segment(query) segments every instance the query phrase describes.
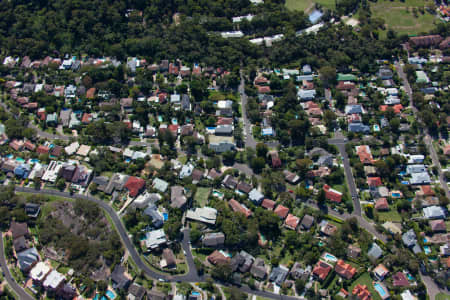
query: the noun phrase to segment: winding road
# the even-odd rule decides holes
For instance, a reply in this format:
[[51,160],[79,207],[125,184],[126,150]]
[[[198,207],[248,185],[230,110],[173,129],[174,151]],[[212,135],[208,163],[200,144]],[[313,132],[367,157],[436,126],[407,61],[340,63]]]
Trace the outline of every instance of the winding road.
[[[16,187],[14,191],[45,195],[50,195],[74,199],[84,199],[98,204],[110,217],[124,245],[137,267],[143,271],[148,276],[154,279],[161,279],[168,282],[203,282],[205,278],[198,275],[190,247],[190,242],[189,229],[185,228],[183,231],[182,247],[186,254],[186,258],[189,268],[188,273],[184,275],[174,276],[159,273],[153,270],[143,262],[141,258],[129,237],[127,232],[120,218],[112,207],[105,202],[95,197],[52,190],[36,190],[32,188]],[[296,297],[281,295],[269,292],[257,290],[253,290],[246,286],[243,286],[239,288],[242,292],[272,299],[299,300]],[[16,293],[20,294],[22,288],[10,277],[13,281],[10,285]],[[6,263],[4,257],[4,251],[1,251],[0,259],[2,260],[1,264]],[[34,299],[25,297],[19,299]]]
[[[16,283],[15,279],[12,276],[7,265],[7,260],[6,262],[4,247],[3,239],[0,235],[0,264],[3,274],[3,276],[6,280],[9,286],[19,298],[19,299],[24,300],[33,300],[34,298],[27,293],[20,285]],[[1,231],[0,234],[2,234]]]

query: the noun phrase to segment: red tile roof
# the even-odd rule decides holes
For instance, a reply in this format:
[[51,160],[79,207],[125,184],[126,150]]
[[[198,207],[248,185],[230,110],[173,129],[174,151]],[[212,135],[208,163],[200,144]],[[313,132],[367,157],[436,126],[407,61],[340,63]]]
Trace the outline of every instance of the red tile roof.
[[34,151],[36,147],[37,146],[30,141],[26,141],[24,144],[24,146],[27,150],[32,151]]
[[343,277],[347,279],[351,279],[355,274],[357,272],[356,268],[352,267],[351,265],[346,263],[343,260],[339,259],[335,267],[335,269],[336,273]]
[[289,212],[289,208],[286,207],[282,205],[278,205],[274,211],[279,217],[283,219],[287,216]]
[[429,223],[431,228],[433,232],[445,232],[446,230],[446,224],[444,220],[431,220]]
[[358,147],[357,154],[359,156],[361,163],[366,164],[372,164],[374,160],[373,159],[372,155],[370,152],[370,148],[366,145],[362,145]]
[[371,299],[371,295],[366,285],[357,284],[354,288],[352,292],[352,294],[356,296],[358,299],[363,300],[367,300]]
[[269,93],[271,90],[269,86],[257,86],[258,92],[261,93]]
[[246,217],[249,217],[251,215],[252,211],[242,205],[234,199],[232,199],[228,202],[234,212],[239,212],[243,213]]
[[296,230],[297,227],[300,221],[299,218],[291,214],[288,214],[287,218],[285,220],[285,226],[290,229],[295,230]]
[[88,89],[86,93],[86,98],[91,99],[93,99],[95,95],[96,90],[97,89],[93,87],[89,89]]
[[328,185],[324,185],[323,188],[323,189],[325,192],[325,196],[328,200],[339,203],[342,201],[342,193],[333,189]]
[[82,117],[82,118],[81,122],[85,124],[89,124],[92,120],[92,114],[88,113],[84,113]]
[[401,272],[397,272],[397,273],[393,275],[393,285],[397,287],[402,287],[409,286],[409,282],[405,274]]
[[136,197],[144,187],[145,185],[145,181],[142,179],[137,177],[131,176],[130,176],[124,186],[129,191],[129,195],[132,197]]
[[380,177],[369,177],[367,178],[367,182],[369,186],[370,187],[377,187],[382,185],[382,182]]
[[389,205],[386,198],[380,198],[376,201],[375,205],[375,209],[378,210],[387,210],[389,209]]
[[319,260],[315,266],[313,270],[313,274],[323,281],[328,275],[332,268],[330,265],[320,260]]
[[49,147],[43,145],[39,145],[36,150],[36,152],[40,154],[44,154],[49,153],[50,149]]
[[435,193],[431,187],[430,185],[423,185],[421,186],[420,187],[420,188],[424,196],[434,196],[435,194]]
[[263,200],[261,204],[262,207],[267,209],[269,210],[273,210],[276,204],[275,201],[271,200],[266,198],[266,199]]
[[224,255],[220,252],[217,250],[216,250],[211,254],[207,257],[207,258],[210,263],[214,265],[219,264],[225,264],[229,263],[230,259],[230,258]]

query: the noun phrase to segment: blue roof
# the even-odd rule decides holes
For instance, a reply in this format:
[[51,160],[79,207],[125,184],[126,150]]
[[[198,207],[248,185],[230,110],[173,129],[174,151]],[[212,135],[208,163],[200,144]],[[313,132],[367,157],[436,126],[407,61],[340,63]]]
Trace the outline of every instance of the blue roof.
[[323,13],[322,12],[318,10],[314,10],[309,16],[309,21],[313,24],[317,23],[321,18],[323,15]]

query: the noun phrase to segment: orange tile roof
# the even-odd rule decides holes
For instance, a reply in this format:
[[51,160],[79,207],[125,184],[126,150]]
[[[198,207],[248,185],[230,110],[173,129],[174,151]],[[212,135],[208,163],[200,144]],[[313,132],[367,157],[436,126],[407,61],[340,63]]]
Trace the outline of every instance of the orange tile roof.
[[356,268],[352,267],[351,265],[346,263],[341,259],[339,259],[335,267],[335,271],[341,276],[347,279],[351,279],[355,274],[357,272]]

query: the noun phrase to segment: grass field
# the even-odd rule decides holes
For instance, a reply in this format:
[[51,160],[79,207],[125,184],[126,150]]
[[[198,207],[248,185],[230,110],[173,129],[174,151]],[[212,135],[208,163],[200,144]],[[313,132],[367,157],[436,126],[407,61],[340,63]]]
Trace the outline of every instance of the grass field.
[[381,298],[377,292],[375,290],[372,283],[373,281],[369,274],[367,273],[363,273],[358,279],[353,282],[351,286],[348,290],[350,291],[354,290],[353,289],[357,284],[366,285],[372,296],[372,299],[377,300],[381,300]]
[[317,1],[309,0],[286,0],[286,7],[291,10],[305,11],[308,12],[314,7],[314,3],[316,3],[320,4],[324,7],[330,9],[334,9],[335,7],[335,0],[315,0]]
[[201,207],[205,206],[207,204],[208,200],[211,190],[210,188],[198,187],[196,193],[194,197],[195,202]]
[[[434,28],[434,21],[437,20],[434,15],[430,14],[426,9],[424,14],[418,12],[416,18],[413,13],[413,8],[422,8],[432,1],[430,0],[407,0],[404,2],[398,1],[380,0],[375,3],[370,2],[372,17],[381,18],[385,20],[387,29],[391,29],[400,34],[416,35],[422,32],[427,32],[433,28]],[[381,36],[385,36],[386,31],[381,32]]]
[[400,214],[398,213],[396,208],[392,206],[389,211],[383,212],[377,212],[378,216],[380,221],[386,221],[401,222],[402,220]]
[[436,295],[436,300],[450,300],[450,295],[447,295],[443,293],[440,293]]

